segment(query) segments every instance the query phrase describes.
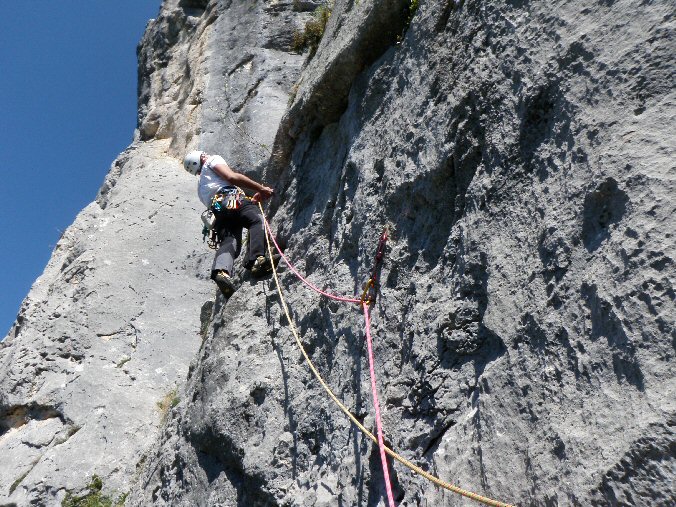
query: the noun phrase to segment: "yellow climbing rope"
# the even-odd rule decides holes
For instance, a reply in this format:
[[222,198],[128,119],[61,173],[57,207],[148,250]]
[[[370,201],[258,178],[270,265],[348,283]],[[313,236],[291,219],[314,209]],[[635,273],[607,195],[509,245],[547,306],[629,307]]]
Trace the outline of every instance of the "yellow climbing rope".
[[[284,312],[297,345],[313,373],[329,396],[338,406],[345,415],[369,438],[377,445],[377,437],[363,426],[360,422],[338,398],[324,380],[310,358],[301,342],[299,334],[292,319],[281,288],[275,264],[273,262],[273,274],[277,289]],[[463,489],[444,481],[420,468],[388,447],[384,451],[394,459],[414,472],[422,476],[440,487],[489,506],[498,507],[514,507],[512,505],[491,499]],[[273,253],[268,235],[266,232],[266,241],[269,258],[272,258]],[[262,206],[259,202],[260,213],[264,214]]]

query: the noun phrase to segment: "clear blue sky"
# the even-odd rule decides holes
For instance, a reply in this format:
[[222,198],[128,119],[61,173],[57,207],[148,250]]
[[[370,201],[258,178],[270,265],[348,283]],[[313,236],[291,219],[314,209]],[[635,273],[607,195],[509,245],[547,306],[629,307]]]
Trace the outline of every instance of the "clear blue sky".
[[41,274],[62,231],[70,225],[79,211],[93,200],[113,160],[131,143],[136,122],[137,65],[136,49],[148,20],[157,16],[161,0],[76,1],[72,0],[31,0],[24,2],[4,2],[0,19],[0,99],[3,103],[0,118],[0,148],[2,179],[0,190],[0,339],[4,338],[33,282]]

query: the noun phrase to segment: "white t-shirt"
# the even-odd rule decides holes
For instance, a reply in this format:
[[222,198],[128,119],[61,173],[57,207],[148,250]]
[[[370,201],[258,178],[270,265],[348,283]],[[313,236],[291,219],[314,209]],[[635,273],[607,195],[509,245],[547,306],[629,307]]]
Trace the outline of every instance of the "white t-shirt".
[[198,195],[200,199],[207,208],[210,208],[214,196],[221,187],[226,186],[232,186],[230,182],[223,178],[214,171],[213,166],[221,164],[226,164],[225,160],[220,156],[214,155],[207,159],[202,168],[198,186]]

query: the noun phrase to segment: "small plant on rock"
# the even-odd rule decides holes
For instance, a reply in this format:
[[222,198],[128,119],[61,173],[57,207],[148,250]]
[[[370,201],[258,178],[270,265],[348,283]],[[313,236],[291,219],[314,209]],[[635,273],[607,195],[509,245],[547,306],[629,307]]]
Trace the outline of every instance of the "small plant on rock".
[[102,494],[103,482],[99,476],[95,474],[92,477],[90,484],[87,486],[88,492],[81,496],[74,495],[69,491],[61,504],[62,507],[122,507],[126,501],[127,494],[122,495],[116,500]]
[[406,17],[403,30],[401,34],[397,38],[397,43],[402,43],[404,36],[408,29],[413,19],[419,8],[420,0],[410,0],[406,10],[407,11],[405,15]]
[[332,3],[318,7],[313,14],[313,19],[307,22],[303,31],[296,31],[293,36],[292,51],[301,53],[307,49],[310,51],[310,59],[314,56],[324,34],[327,24],[332,12]]
[[16,479],[12,484],[9,489],[9,494],[11,495],[16,489],[24,479],[25,479],[32,469],[29,469]]
[[177,406],[180,401],[176,387],[175,387],[165,395],[161,400],[157,402],[157,406],[160,413],[161,418],[161,422],[164,423],[166,419],[171,408]]

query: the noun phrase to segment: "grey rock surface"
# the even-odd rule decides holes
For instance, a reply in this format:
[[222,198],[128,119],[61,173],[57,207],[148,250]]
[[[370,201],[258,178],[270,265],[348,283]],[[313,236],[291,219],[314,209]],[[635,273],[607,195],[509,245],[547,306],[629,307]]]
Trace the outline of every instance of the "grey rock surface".
[[[323,42],[303,71],[294,101],[276,133],[275,158],[266,176],[279,190],[269,209],[274,228],[297,267],[319,286],[354,295],[367,278],[383,225],[394,229],[373,322],[378,378],[387,440],[405,456],[452,483],[518,505],[669,505],[674,495],[674,266],[674,172],[673,9],[663,1],[638,9],[630,2],[422,2],[408,29],[400,22],[397,38],[375,20],[401,20],[400,4],[362,1],[337,2]],[[377,450],[343,417],[314,380],[293,343],[271,280],[256,283],[247,280],[226,304],[217,300],[210,332],[192,367],[182,404],[177,408],[131,499],[131,505],[382,505],[386,502]],[[361,319],[357,309],[310,295],[289,271],[280,277],[308,350],[328,382],[369,428],[374,426]],[[394,464],[394,489],[400,505],[467,505],[469,501],[440,489]]]
[[[376,368],[386,441],[404,456],[443,479],[470,490],[517,505],[672,505],[676,472],[674,349],[674,180],[675,170],[674,11],[669,2],[516,1],[500,2],[429,0],[407,13],[408,1],[336,0],[324,38],[314,58],[289,53],[291,34],[309,18],[313,2],[274,1],[252,2],[167,0],[139,46],[140,86],[138,139],[114,166],[97,202],[82,212],[24,304],[17,326],[0,352],[1,453],[9,452],[18,473],[3,466],[0,478],[9,502],[41,504],[40,492],[57,499],[67,488],[82,488],[94,469],[121,492],[132,488],[125,505],[273,506],[386,505],[378,450],[350,424],[316,382],[295,345],[271,277],[256,281],[241,269],[236,276],[241,288],[228,300],[209,301],[208,254],[199,246],[188,217],[198,215],[194,187],[170,157],[197,146],[220,153],[234,166],[275,185],[276,195],[265,210],[290,260],[318,286],[340,294],[358,294],[369,275],[382,227],[392,230],[373,316]],[[284,267],[279,278],[307,350],[331,387],[369,429],[374,423],[362,318],[357,307],[328,301],[310,292]],[[167,304],[156,295],[160,283],[134,264],[120,272],[106,264],[126,261],[148,231],[149,188],[178,198],[171,209],[153,219],[172,221],[171,237],[142,255],[172,276]],[[391,471],[398,506],[472,505],[392,462]],[[161,425],[153,403],[175,384],[179,401]],[[98,413],[95,396],[121,411]],[[69,459],[78,464],[78,477],[67,483]],[[30,471],[9,496],[7,492],[25,469]],[[115,448],[117,469],[102,452]]]
[[[82,211],[57,244],[49,264],[26,298],[10,334],[0,345],[0,504],[33,505],[59,505],[67,492],[84,493],[94,473],[103,479],[105,493],[112,497],[128,492],[164,418],[158,404],[171,405],[176,387],[184,382],[188,367],[201,342],[201,331],[216,288],[208,278],[212,257],[201,238],[200,204],[196,194],[196,180],[183,171],[179,163],[185,148],[197,146],[224,154],[234,166],[255,175],[265,155],[233,142],[234,133],[245,133],[271,144],[303,57],[284,50],[285,42],[275,39],[293,16],[308,16],[285,4],[265,6],[271,20],[259,26],[259,12],[242,5],[229,11],[225,4],[181,0],[164,2],[157,19],[151,21],[139,46],[139,127],[132,145],[114,162],[95,202]],[[245,32],[249,35],[251,47],[244,47]],[[226,84],[237,92],[227,93]]]
[[188,360],[200,345],[199,306],[214,293],[204,273],[208,268],[199,236],[199,221],[184,220],[185,214],[196,214],[199,207],[186,175],[182,174],[176,160],[165,155],[168,143],[160,141],[135,144],[117,159],[107,180],[106,194],[83,210],[57,243],[52,258],[24,301],[16,324],[0,348],[0,453],[3,457],[0,469],[0,499],[22,505],[56,505],[68,491],[80,491],[95,473],[104,478],[109,491],[124,493],[135,473],[135,467],[161,420],[157,405],[185,377]]

